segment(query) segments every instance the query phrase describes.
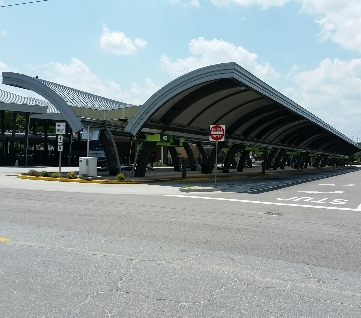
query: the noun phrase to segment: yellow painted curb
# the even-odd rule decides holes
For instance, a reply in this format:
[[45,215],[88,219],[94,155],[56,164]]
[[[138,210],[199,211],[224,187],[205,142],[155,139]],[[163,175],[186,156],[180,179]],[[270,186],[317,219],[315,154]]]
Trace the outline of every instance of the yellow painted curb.
[[127,181],[107,180],[93,180],[75,179],[61,178],[41,177],[29,176],[20,174],[16,177],[23,179],[35,180],[50,181],[67,182],[88,183],[109,184],[135,184],[144,183],[141,181]]
[[[83,179],[53,178],[51,177],[33,176],[18,174],[17,178],[33,180],[50,181],[67,182],[86,183],[109,184],[142,184],[146,183],[167,182],[182,182],[203,181],[207,181],[214,180],[214,176],[207,177],[193,178],[173,178],[155,179],[133,180],[118,181],[116,180],[87,180]],[[217,177],[218,180],[228,180],[239,179],[252,178],[256,178],[269,177],[266,175],[257,175],[253,176],[241,176]]]

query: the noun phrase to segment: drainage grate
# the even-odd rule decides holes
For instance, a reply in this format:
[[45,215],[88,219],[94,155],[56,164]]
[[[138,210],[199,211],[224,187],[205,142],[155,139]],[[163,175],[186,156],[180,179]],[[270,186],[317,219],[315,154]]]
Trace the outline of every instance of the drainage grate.
[[278,212],[266,212],[263,214],[267,215],[276,216],[281,216],[282,214]]

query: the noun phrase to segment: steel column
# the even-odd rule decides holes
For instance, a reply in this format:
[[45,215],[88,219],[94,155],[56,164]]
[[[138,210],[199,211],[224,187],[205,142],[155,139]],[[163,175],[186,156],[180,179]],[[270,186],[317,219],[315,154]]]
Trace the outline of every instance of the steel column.
[[235,155],[238,151],[241,146],[241,144],[233,144],[228,150],[225,156],[223,166],[223,173],[228,173],[231,165],[234,159]]
[[142,149],[139,149],[140,152],[138,153],[136,166],[134,176],[137,177],[144,177],[146,172],[147,166],[150,160],[152,153],[152,152],[155,147],[157,142],[144,142],[143,145]]
[[180,164],[178,156],[178,154],[175,147],[168,147],[169,152],[171,156],[173,165],[174,167],[174,171],[180,172],[181,170]]
[[198,166],[197,158],[196,157],[194,152],[193,145],[190,141],[184,141],[183,144],[183,146],[186,152],[190,163],[191,171],[196,171]]

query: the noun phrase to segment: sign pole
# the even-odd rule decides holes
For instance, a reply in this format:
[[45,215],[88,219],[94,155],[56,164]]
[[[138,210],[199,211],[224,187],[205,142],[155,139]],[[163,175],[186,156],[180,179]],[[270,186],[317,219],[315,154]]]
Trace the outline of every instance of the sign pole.
[[216,141],[215,152],[215,183],[214,187],[216,188],[217,176],[217,161],[218,157],[217,159],[218,155],[218,141]]
[[63,152],[59,151],[59,179],[61,175],[61,157],[62,153]]
[[89,150],[90,136],[90,128],[88,125],[87,134],[87,157],[89,157]]
[[61,157],[63,149],[63,135],[65,135],[66,131],[66,122],[57,122],[56,125],[56,134],[58,138],[58,142],[57,144],[59,155],[59,178],[61,175]]

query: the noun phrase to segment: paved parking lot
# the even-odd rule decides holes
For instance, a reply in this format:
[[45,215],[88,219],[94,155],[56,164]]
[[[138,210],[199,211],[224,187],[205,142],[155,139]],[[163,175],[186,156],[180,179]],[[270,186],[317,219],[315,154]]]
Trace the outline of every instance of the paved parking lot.
[[[14,177],[22,168],[15,167],[10,169],[2,167],[0,171],[0,251],[2,262],[0,273],[2,288],[0,299],[0,317],[359,317],[361,308],[360,249],[361,224],[359,188],[361,171],[357,169],[332,169],[316,174],[312,171],[290,175],[283,174],[251,179],[230,180],[219,183],[221,191],[208,193],[180,193],[179,188],[182,183],[170,183],[126,185],[79,184],[22,180]],[[192,184],[206,185],[206,181]]]

